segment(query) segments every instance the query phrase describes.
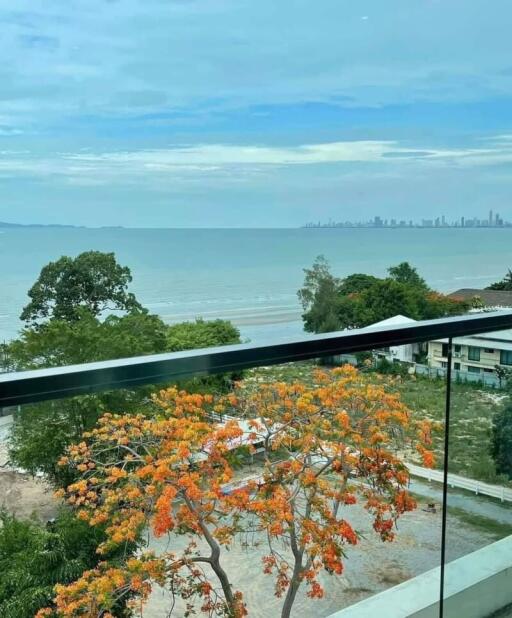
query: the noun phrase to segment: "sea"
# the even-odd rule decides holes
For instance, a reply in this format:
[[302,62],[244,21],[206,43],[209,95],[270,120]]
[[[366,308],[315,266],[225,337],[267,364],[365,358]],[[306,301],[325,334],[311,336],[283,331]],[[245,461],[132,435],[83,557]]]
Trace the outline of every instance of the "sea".
[[14,338],[22,326],[19,316],[28,299],[26,293],[45,264],[63,255],[74,256],[87,249],[114,252],[119,262],[130,267],[133,277],[132,290],[143,305],[169,323],[196,319],[228,319],[238,326],[245,341],[261,342],[290,339],[302,334],[301,308],[296,294],[304,279],[303,269],[309,267],[317,255],[324,255],[330,263],[334,274],[342,276],[357,272],[383,276],[388,267],[407,260],[416,267],[431,287],[442,292],[450,292],[463,287],[481,288],[501,278],[512,265],[512,229],[415,228],[411,229],[333,229],[152,229],[100,228],[0,228],[0,342]]

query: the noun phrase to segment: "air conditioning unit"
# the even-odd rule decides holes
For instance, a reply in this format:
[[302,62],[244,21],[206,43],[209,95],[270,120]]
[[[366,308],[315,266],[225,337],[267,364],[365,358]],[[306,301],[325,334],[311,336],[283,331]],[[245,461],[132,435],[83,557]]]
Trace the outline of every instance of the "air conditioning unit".
[[461,352],[454,352],[453,355],[454,358],[461,358],[462,355]]

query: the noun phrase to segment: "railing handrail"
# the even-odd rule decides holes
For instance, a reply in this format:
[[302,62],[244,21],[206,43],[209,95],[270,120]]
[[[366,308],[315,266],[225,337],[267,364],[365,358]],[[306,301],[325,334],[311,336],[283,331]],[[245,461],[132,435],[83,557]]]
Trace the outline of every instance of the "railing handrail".
[[173,381],[194,376],[231,372],[252,367],[284,363],[381,348],[393,345],[397,346],[443,338],[452,338],[512,328],[512,311],[499,311],[388,326],[381,326],[316,335],[312,335],[273,344],[242,344],[171,353],[119,359],[76,365],[0,374],[0,407],[19,405],[100,391]]

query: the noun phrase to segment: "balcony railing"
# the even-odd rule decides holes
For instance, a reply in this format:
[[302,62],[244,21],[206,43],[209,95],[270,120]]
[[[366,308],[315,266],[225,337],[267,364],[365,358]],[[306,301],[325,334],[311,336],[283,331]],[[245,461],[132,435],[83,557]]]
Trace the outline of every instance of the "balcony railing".
[[[468,615],[444,612],[453,605],[453,599],[447,604],[450,586],[446,578],[450,571],[445,572],[446,554],[446,537],[451,386],[452,339],[512,328],[512,312],[493,312],[386,327],[376,327],[304,337],[289,341],[263,345],[247,344],[90,363],[80,365],[0,374],[0,408],[15,406],[102,391],[162,383],[193,377],[238,371],[243,369],[303,361],[440,339],[448,339],[448,368],[447,372],[443,482],[443,495],[441,545],[441,558],[438,577],[429,581],[438,581],[434,600],[430,598],[430,610],[421,616]],[[491,604],[470,615],[481,618],[497,609]],[[379,615],[395,617],[413,615],[412,608],[410,613],[401,613],[395,604],[393,614],[383,612]],[[512,588],[508,594],[490,595],[512,603]],[[379,600],[373,596],[373,604]],[[353,615],[365,615],[363,611]]]

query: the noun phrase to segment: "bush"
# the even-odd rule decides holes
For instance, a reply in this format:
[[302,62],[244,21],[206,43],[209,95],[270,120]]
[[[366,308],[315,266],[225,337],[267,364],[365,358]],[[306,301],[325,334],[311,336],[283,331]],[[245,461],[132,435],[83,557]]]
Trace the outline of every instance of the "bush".
[[[94,568],[100,559],[95,550],[105,537],[102,531],[76,519],[67,509],[63,509],[55,520],[45,526],[33,520],[20,520],[4,512],[0,513],[0,617],[5,618],[33,618],[39,609],[52,605],[55,584],[63,584],[73,582],[87,569]],[[113,615],[119,617],[128,616],[124,602],[116,607]]]
[[496,467],[497,474],[505,474],[512,480],[512,403],[510,403],[498,411],[495,415],[493,421],[491,451]]
[[400,376],[404,377],[408,375],[408,369],[406,365],[400,362],[392,362],[385,358],[380,358],[377,362],[375,366],[375,370],[379,373],[386,375]]

